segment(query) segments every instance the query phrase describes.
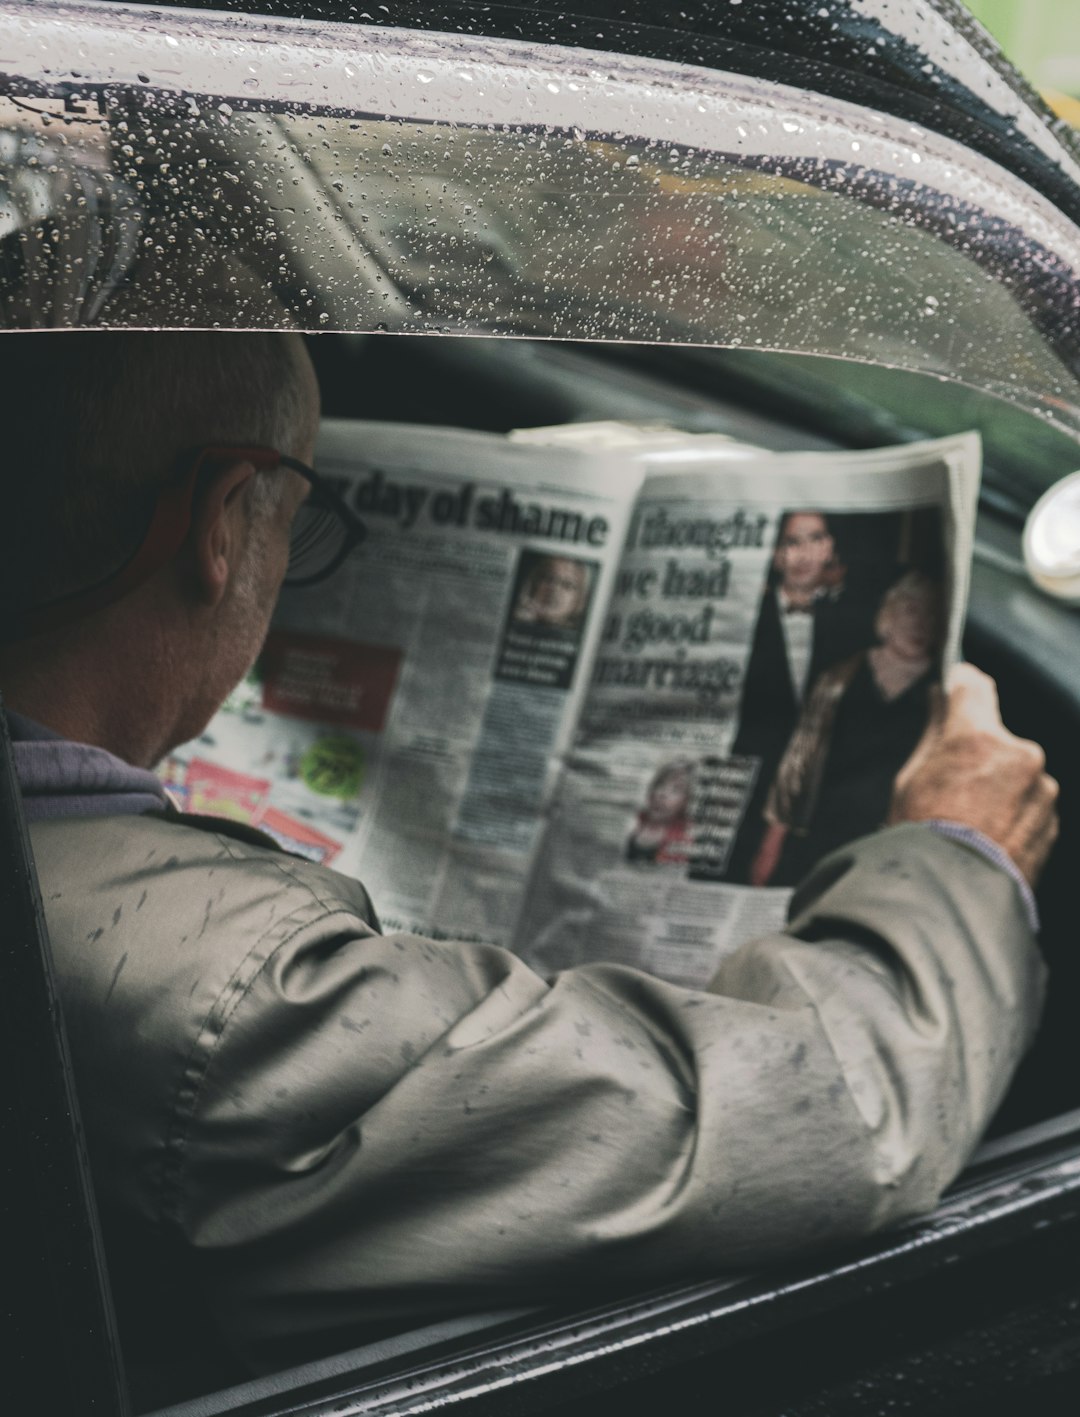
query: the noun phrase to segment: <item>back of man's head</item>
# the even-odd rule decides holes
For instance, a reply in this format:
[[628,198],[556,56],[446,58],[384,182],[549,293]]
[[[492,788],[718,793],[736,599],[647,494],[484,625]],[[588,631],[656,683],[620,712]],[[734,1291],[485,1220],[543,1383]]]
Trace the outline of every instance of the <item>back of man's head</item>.
[[[0,522],[0,603],[10,612],[38,605],[101,580],[130,557],[146,528],[158,490],[177,475],[184,452],[206,444],[263,445],[295,456],[313,435],[315,411],[312,376],[297,335],[205,332],[78,331],[0,336],[0,398],[3,402],[2,518]],[[265,479],[263,495],[273,497],[274,479]]]

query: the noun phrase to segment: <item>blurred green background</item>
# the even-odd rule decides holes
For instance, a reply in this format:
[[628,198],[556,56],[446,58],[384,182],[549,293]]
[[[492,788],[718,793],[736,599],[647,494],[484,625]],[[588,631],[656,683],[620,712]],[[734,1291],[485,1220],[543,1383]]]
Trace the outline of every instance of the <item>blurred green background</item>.
[[[1080,100],[1080,0],[967,0],[968,7],[995,38],[1009,57],[1033,84],[1051,98],[1058,95]],[[1074,104],[1060,107],[1073,122],[1080,122],[1080,113]]]

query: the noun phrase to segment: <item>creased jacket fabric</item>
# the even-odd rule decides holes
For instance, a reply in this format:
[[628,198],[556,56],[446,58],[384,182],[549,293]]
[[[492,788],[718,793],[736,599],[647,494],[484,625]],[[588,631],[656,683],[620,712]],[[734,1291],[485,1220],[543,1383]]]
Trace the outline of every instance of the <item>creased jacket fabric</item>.
[[797,898],[790,930],[749,945],[724,962],[708,992],[682,989],[615,965],[580,967],[546,982],[498,947],[376,934],[366,891],[351,880],[209,824],[156,814],[41,820],[31,828],[94,1169],[122,1301],[153,1322],[181,1265],[234,1356],[258,1370],[363,1341],[369,1325],[418,1323],[456,1310],[579,1294],[583,1285],[634,1286],[781,1260],[930,1208],[975,1145],[1036,1025],[1043,972],[1015,883],[977,854],[918,825],[888,829],[825,862]]

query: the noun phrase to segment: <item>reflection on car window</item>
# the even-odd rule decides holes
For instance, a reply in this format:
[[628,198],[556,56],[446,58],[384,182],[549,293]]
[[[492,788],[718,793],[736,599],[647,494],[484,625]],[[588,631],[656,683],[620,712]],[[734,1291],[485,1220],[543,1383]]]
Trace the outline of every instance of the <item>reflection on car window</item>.
[[[19,327],[81,324],[293,326],[316,330],[470,333],[691,344],[828,356],[945,377],[1033,411],[1080,435],[1080,338],[1073,297],[1080,245],[1075,228],[1014,178],[949,140],[832,100],[715,73],[620,59],[593,73],[585,56],[490,41],[475,55],[425,35],[420,56],[394,52],[390,32],[365,32],[365,44],[386,54],[333,54],[332,38],[299,24],[280,29],[290,43],[261,43],[250,64],[193,65],[206,93],[167,87],[177,67],[125,83],[120,42],[103,31],[98,60],[121,78],[42,95],[42,74],[10,81],[0,111],[7,166],[0,209],[6,318]],[[400,117],[374,117],[330,101],[360,91],[374,104],[398,98]],[[392,66],[412,83],[372,97]],[[207,313],[206,292],[225,292],[226,310]],[[341,63],[355,80],[334,90]],[[500,121],[476,121],[486,106]]]

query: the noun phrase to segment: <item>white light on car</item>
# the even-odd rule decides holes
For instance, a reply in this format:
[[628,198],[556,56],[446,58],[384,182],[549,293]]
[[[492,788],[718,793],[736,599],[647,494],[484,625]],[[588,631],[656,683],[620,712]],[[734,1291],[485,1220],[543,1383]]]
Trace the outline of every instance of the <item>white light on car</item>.
[[1024,560],[1032,580],[1047,593],[1072,604],[1080,605],[1080,472],[1076,472],[1055,483],[1036,503],[1027,519],[1023,540]]

